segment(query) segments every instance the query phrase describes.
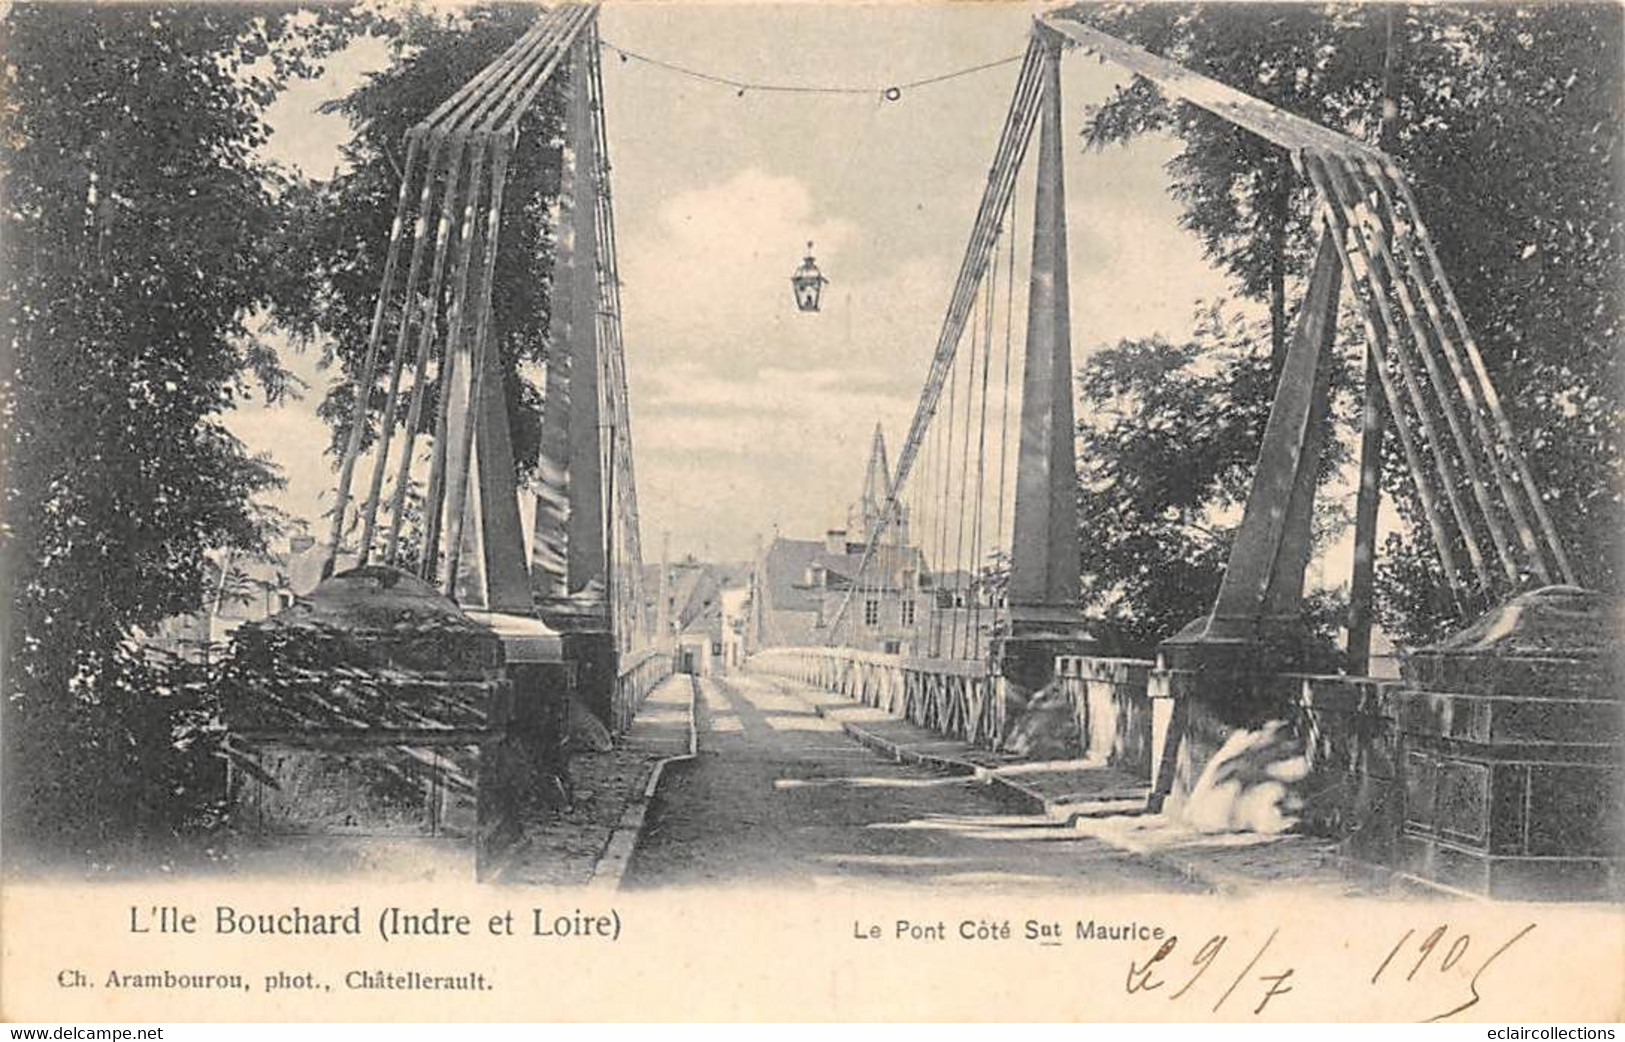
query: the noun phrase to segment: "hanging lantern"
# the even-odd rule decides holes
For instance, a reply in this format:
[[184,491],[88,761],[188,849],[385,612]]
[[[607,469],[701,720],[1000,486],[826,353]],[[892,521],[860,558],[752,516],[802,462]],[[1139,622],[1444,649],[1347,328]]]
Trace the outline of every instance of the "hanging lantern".
[[807,255],[791,277],[793,288],[798,309],[803,312],[818,312],[822,289],[828,282],[817,267],[812,251],[813,244],[809,240]]

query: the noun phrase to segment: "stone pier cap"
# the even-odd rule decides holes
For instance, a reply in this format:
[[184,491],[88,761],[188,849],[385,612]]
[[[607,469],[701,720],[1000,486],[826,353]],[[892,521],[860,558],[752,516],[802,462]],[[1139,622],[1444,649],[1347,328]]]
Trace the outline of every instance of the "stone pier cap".
[[500,639],[507,664],[560,664],[564,663],[563,640],[559,632],[536,618],[475,608],[464,609],[469,620],[488,629]]
[[1464,630],[1444,640],[1403,656],[1402,674],[1415,689],[1488,695],[1512,694],[1524,697],[1571,697],[1616,700],[1621,698],[1620,683],[1625,677],[1625,600],[1573,586],[1553,585],[1522,593],[1492,610]]
[[412,731],[485,727],[491,718],[490,698],[500,696],[506,659],[499,633],[474,619],[424,581],[398,569],[370,564],[332,576],[278,615],[238,628],[223,692],[228,722],[236,732],[349,732],[385,730]]

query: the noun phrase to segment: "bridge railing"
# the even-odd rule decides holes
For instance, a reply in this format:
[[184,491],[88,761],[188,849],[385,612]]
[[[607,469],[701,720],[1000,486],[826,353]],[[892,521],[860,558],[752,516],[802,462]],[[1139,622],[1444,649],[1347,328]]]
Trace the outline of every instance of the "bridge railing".
[[749,659],[749,669],[786,677],[842,695],[948,737],[959,738],[990,749],[998,746],[1004,727],[1004,702],[1002,688],[986,662],[968,660],[917,658],[837,647],[787,647],[765,649]]
[[616,732],[624,732],[630,727],[637,712],[650,693],[674,671],[674,655],[672,649],[656,645],[626,653],[620,661],[613,701],[614,723]]
[[[1057,656],[1054,687],[1068,697],[1084,759],[1116,768],[1151,784],[1162,771],[1182,775],[1162,782],[1178,798],[1196,783],[1194,774],[1232,731],[1200,715],[1176,714],[1172,702],[1189,697],[1198,678],[1163,668],[1151,660],[1101,656]],[[1005,700],[1000,681],[983,662],[916,658],[837,647],[786,647],[765,649],[750,658],[749,669],[781,676],[836,693],[938,733],[996,749],[1006,733]],[[1391,704],[1375,693],[1393,682],[1293,673],[1260,678],[1261,693],[1291,725],[1290,748],[1306,757],[1323,792],[1303,810],[1317,831],[1336,834],[1327,824],[1338,819],[1363,820],[1370,816],[1370,793],[1389,791],[1395,754],[1384,742],[1392,730]],[[1164,746],[1171,740],[1188,743],[1199,751],[1164,761]],[[1357,795],[1347,807],[1341,805],[1343,790]],[[1170,734],[1171,722],[1185,718]]]
[[1152,762],[1152,708],[1148,693],[1149,677],[1155,663],[1144,659],[1097,656],[1058,656],[1055,661],[1055,684],[1068,696],[1077,723],[1084,759],[1117,767],[1149,780]]

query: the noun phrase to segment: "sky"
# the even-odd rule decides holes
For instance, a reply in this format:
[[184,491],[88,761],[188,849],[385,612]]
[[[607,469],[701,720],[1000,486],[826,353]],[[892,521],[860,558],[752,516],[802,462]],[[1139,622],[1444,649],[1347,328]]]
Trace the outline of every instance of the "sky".
[[[673,554],[742,560],[760,534],[818,538],[860,493],[873,427],[881,422],[895,463],[921,388],[1017,74],[1014,62],[882,101],[880,88],[1020,55],[1035,7],[1012,3],[958,5],[607,4],[600,19],[603,40],[629,51],[738,81],[875,87],[863,96],[738,92],[605,52],[603,74],[623,291],[624,325],[644,546],[652,554],[668,532]],[[1075,130],[1086,104],[1105,98],[1122,76],[1112,68],[1072,53],[1062,63],[1074,362],[1122,337],[1187,334],[1197,302],[1226,295],[1227,281],[1202,259],[1196,238],[1180,228],[1163,167],[1174,144],[1156,137],[1102,153],[1086,152]],[[312,388],[300,401],[241,409],[231,424],[254,450],[270,452],[290,479],[279,505],[314,521],[331,497],[333,462],[320,454],[329,436],[313,412],[329,379],[310,354],[288,353],[286,361]],[[378,43],[364,40],[331,63],[325,77],[292,87],[271,112],[270,154],[317,177],[329,174],[350,131],[342,119],[313,111],[322,101],[343,93],[386,58]],[[805,315],[794,308],[788,279],[810,239],[829,282],[823,312]]]

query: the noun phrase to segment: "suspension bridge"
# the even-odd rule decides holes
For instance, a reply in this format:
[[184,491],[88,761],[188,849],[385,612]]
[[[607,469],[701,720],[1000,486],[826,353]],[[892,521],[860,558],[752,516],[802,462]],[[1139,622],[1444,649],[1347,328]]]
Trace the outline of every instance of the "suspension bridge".
[[[675,647],[645,580],[596,5],[558,6],[409,132],[387,256],[341,465],[323,586],[260,630],[253,693],[233,714],[241,801],[266,828],[295,818],[301,792],[332,795],[363,833],[426,790],[429,810],[409,828],[474,844],[483,857],[521,841],[523,809],[541,788],[569,788],[567,738],[584,712],[625,741],[642,727],[651,691],[693,689],[697,729],[733,715],[745,732],[698,752],[744,756],[741,774],[679,776],[673,785],[710,815],[773,816],[777,789],[834,830],[874,826],[875,806],[836,793],[822,749],[784,736],[785,714],[841,721],[844,706],[871,712],[848,731],[903,758],[888,721],[940,739],[968,769],[1025,778],[1020,791],[1106,801],[1126,813],[1216,815],[1224,828],[1265,827],[1235,810],[1252,774],[1301,782],[1300,827],[1340,841],[1349,854],[1438,885],[1496,894],[1617,893],[1618,740],[1597,722],[1618,702],[1597,632],[1574,623],[1601,610],[1572,569],[1404,173],[1377,148],[1290,114],[1059,14],[1034,21],[916,409],[894,467],[872,465],[863,526],[838,553],[852,564],[803,643],[775,642],[755,615],[747,673],[709,687],[672,678]],[[1061,65],[1091,56],[1279,147],[1315,194],[1317,243],[1219,595],[1147,660],[1119,657],[1092,636],[1081,599],[1067,221],[1088,221],[1088,191],[1068,203]],[[1457,637],[1412,653],[1401,678],[1367,677],[1373,528],[1356,532],[1356,596],[1344,673],[1304,673],[1302,607],[1337,325],[1345,314],[1358,320],[1375,382],[1360,391],[1381,401],[1462,623]],[[567,100],[539,480],[527,545],[492,326],[492,289],[513,148],[543,90],[561,78]],[[780,829],[774,844],[730,854],[779,862],[817,855]],[[875,646],[882,608],[908,603],[894,640]],[[715,839],[670,820],[660,842],[704,845]],[[398,789],[391,797],[357,780],[368,763]],[[801,768],[758,778],[774,755]]]

